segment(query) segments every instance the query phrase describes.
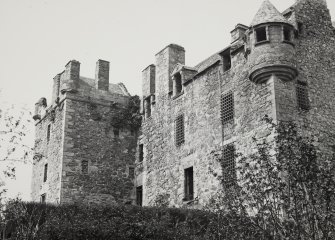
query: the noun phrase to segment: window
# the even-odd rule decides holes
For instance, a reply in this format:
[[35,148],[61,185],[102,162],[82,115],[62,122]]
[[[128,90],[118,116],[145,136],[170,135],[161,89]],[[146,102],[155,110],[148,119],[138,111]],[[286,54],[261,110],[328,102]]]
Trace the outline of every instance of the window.
[[226,51],[228,52],[225,52],[222,56],[223,70],[224,72],[229,70],[231,67],[231,58],[230,51]]
[[49,124],[47,128],[47,142],[49,142],[51,133],[51,124]]
[[179,146],[184,143],[184,118],[183,114],[182,114],[178,116],[175,121],[175,142],[176,146]]
[[82,160],[81,165],[81,169],[83,174],[87,174],[88,172],[88,161],[86,160]]
[[288,27],[284,26],[283,29],[283,37],[284,41],[291,41],[291,29]]
[[120,132],[118,128],[114,128],[113,132],[115,137],[119,137],[119,132]]
[[184,170],[184,201],[188,201],[193,200],[194,196],[193,185],[193,167],[191,167]]
[[233,122],[234,116],[234,104],[233,93],[229,92],[230,93],[223,94],[221,98],[221,116],[222,124],[225,125],[225,124]]
[[225,146],[223,156],[223,180],[225,185],[229,187],[233,185],[235,181],[236,177],[235,164],[235,149],[233,144],[232,144]]
[[44,173],[43,182],[46,182],[47,180],[48,165],[49,164],[45,164],[44,167]]
[[143,160],[143,155],[144,157],[143,150],[143,144],[140,144],[139,147],[139,162],[142,162]]
[[296,87],[296,91],[298,107],[303,110],[309,110],[310,107],[308,95],[308,88],[307,83],[298,81]]
[[256,29],[255,28],[256,36],[256,43],[260,42],[268,40],[267,39],[267,34],[266,27],[261,27]]
[[131,166],[129,166],[128,169],[128,176],[133,179],[135,175],[134,176],[135,170],[135,168]]
[[151,96],[148,96],[145,100],[145,114],[146,118],[149,118],[151,115]]
[[136,203],[138,206],[142,206],[143,194],[143,188],[142,186],[138,186],[137,188],[136,186]]
[[174,95],[176,96],[180,94],[181,94],[182,90],[182,80],[181,75],[182,74],[178,73],[174,75]]
[[41,197],[40,202],[44,204],[45,202],[46,204],[46,194],[42,194]]

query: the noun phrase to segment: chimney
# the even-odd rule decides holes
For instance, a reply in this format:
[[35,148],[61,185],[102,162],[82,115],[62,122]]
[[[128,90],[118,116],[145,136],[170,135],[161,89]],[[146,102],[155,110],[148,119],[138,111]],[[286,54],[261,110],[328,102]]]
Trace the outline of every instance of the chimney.
[[52,104],[54,104],[59,95],[60,85],[60,80],[61,74],[57,74],[53,79],[53,85],[52,100]]
[[43,114],[44,116],[45,112],[45,108],[47,107],[47,103],[46,98],[40,98],[38,102],[36,103],[35,104],[35,110],[33,118],[35,121],[40,120]]
[[247,31],[248,27],[242,24],[237,24],[233,30],[231,32],[231,43],[233,43],[239,40],[243,39],[244,35],[245,37],[245,32]]
[[152,64],[150,65],[142,71],[142,95],[146,97],[152,94],[155,94],[155,72],[156,68],[155,65]]
[[65,67],[65,71],[61,74],[61,78],[60,79],[61,84],[60,90],[62,93],[67,92],[71,92],[75,91],[79,84],[78,81],[79,81],[80,67],[80,62],[79,62],[75,60],[72,60],[68,62]]
[[96,71],[95,75],[96,87],[98,89],[108,91],[109,89],[109,64],[111,64],[107,61],[99,59],[96,64]]

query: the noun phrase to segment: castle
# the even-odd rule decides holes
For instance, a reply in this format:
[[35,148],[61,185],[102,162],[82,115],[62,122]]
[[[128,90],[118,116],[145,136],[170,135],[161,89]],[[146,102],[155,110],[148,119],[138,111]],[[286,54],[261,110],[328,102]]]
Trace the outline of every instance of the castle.
[[335,144],[335,31],[325,0],[298,0],[282,14],[267,0],[265,0],[249,26],[238,24],[231,32],[231,44],[194,67],[185,66],[185,48],[171,43],[155,55],[157,63],[149,65],[142,73],[143,81],[141,111],[143,118],[140,132],[126,125],[121,128],[116,127],[109,121],[118,108],[126,107],[131,98],[123,85],[108,84],[108,62],[98,60],[95,80],[79,76],[79,61],[70,61],[66,66],[66,70],[54,78],[52,106],[47,107],[43,98],[36,105],[36,152],[34,161],[32,197],[34,201],[63,202],[135,202],[139,205],[152,205],[159,200],[170,206],[181,206],[188,204],[203,206],[216,193],[224,190],[215,175],[220,174],[220,166],[211,153],[216,149],[223,149],[223,160],[229,168],[229,173],[233,174],[235,163],[235,153],[239,152],[247,155],[253,151],[252,137],[263,138],[272,136],[262,118],[266,115],[276,121],[293,121],[304,127],[305,135],[314,134],[318,136],[319,148],[327,154]]

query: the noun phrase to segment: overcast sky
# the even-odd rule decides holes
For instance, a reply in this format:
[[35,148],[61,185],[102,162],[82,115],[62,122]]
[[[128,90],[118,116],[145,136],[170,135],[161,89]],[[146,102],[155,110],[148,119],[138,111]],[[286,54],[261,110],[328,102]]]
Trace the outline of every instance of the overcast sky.
[[[230,44],[230,32],[238,22],[248,26],[263,0],[85,0],[0,0],[0,86],[2,98],[6,98],[8,102],[25,103],[29,107],[33,108],[35,102],[41,97],[51,98],[52,79],[58,73],[64,70],[64,66],[70,59],[75,59],[81,62],[81,75],[94,78],[96,60],[101,59],[110,61],[110,82],[114,83],[123,82],[131,94],[141,95],[141,72],[145,67],[154,62],[154,55],[168,44],[175,43],[184,47],[186,51],[186,65],[193,66]],[[9,184],[11,192],[23,191],[23,198],[29,197],[31,168],[25,166],[18,171],[17,181]],[[296,0],[271,0],[280,12],[293,5]],[[332,15],[335,16],[335,0],[328,0],[328,7]]]

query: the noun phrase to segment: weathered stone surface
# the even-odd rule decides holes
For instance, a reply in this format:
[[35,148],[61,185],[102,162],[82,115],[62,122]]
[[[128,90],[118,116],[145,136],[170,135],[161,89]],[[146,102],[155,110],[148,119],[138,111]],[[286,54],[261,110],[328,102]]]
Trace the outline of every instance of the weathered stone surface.
[[[144,162],[137,163],[135,184],[143,187],[143,205],[153,205],[157,199],[164,198],[170,206],[184,206],[184,169],[193,167],[195,205],[205,205],[211,196],[224,190],[215,176],[222,174],[221,168],[214,158],[213,152],[228,144],[234,144],[237,152],[247,156],[255,150],[252,138],[273,140],[273,134],[262,119],[266,115],[275,121],[284,120],[294,120],[306,135],[318,135],[320,149],[325,153],[330,153],[331,146],[335,144],[335,87],[334,83],[335,75],[335,36],[328,10],[323,1],[309,0],[299,0],[285,14],[286,20],[276,12],[276,24],[261,22],[268,25],[268,41],[256,45],[253,32],[249,32],[249,38],[244,40],[244,49],[236,51],[231,56],[231,70],[223,71],[222,65],[218,64],[219,54],[215,54],[195,67],[198,72],[191,81],[184,85],[182,94],[174,97],[167,92],[170,76],[168,69],[174,69],[177,64],[184,65],[177,54],[173,56],[167,47],[156,56],[156,101],[152,108],[152,115],[142,123],[142,134],[139,139],[139,143],[144,145]],[[269,66],[280,66],[281,70],[288,68],[296,69],[298,74],[284,81],[281,71],[270,69],[266,81],[257,84],[249,80],[250,73],[256,69],[263,69]],[[234,100],[234,119],[232,123],[222,125],[220,118],[220,95],[233,92]],[[297,80],[308,83],[310,111],[299,110],[296,93]],[[185,142],[180,146],[175,145],[175,118],[180,114],[184,114]],[[296,27],[292,31],[291,42],[284,42],[283,26]],[[268,16],[272,16],[274,12],[272,8],[271,12]]]
[[[96,80],[83,77],[79,77],[79,62],[72,60],[67,65],[67,71],[57,76],[60,81],[67,80],[71,82],[74,78],[77,85],[72,85],[77,91],[69,91],[57,92],[57,80],[54,86],[53,98],[58,100],[51,105],[45,112],[41,113],[42,103],[38,103],[40,117],[36,123],[36,144],[32,186],[32,201],[39,201],[42,194],[46,194],[46,201],[50,203],[83,202],[106,203],[104,204],[122,203],[132,201],[134,183],[132,170],[134,166],[136,146],[136,130],[127,125],[115,125],[115,118],[120,118],[120,109],[127,107],[130,96],[126,89],[123,85],[109,84],[108,79],[108,62],[99,59],[97,66],[97,73]],[[48,164],[47,181],[43,181],[45,164]],[[48,125],[51,131],[49,140],[47,139]]]

